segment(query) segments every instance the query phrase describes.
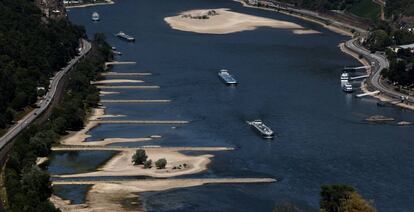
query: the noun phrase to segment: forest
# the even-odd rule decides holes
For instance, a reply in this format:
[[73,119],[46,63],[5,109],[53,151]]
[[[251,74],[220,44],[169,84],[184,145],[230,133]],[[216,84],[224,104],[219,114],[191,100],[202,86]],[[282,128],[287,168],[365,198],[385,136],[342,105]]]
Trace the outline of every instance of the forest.
[[96,80],[99,75],[103,70],[103,65],[112,55],[110,46],[105,41],[103,34],[96,34],[92,45],[92,49],[85,60],[79,63],[69,74],[69,79],[62,102],[53,110],[52,114],[46,123],[40,123],[31,126],[18,136],[10,153],[2,176],[5,193],[0,199],[7,199],[6,204],[7,211],[24,211],[37,212],[59,211],[48,201],[53,191],[48,173],[37,166],[36,161],[38,157],[47,157],[51,152],[52,145],[56,144],[60,137],[67,134],[67,131],[79,130],[83,128],[86,117],[93,107],[97,107],[99,100],[99,92],[95,85],[91,85],[90,81]]
[[65,66],[70,59],[77,54],[77,50],[80,38],[85,36],[84,28],[73,25],[65,19],[58,20],[46,19],[41,12],[32,1],[26,0],[2,0],[0,3],[0,109],[0,129],[5,128],[12,123],[18,114],[34,104],[41,93],[38,93],[37,87],[48,87],[50,77],[61,68]]

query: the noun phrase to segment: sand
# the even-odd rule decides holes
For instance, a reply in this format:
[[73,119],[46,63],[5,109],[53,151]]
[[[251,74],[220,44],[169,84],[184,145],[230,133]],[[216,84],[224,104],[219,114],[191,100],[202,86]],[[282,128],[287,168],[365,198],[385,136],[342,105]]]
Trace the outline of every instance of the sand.
[[90,83],[93,84],[103,84],[120,83],[142,83],[145,81],[141,80],[125,79],[111,79],[109,80],[104,80],[94,81]]
[[104,91],[100,91],[99,94],[101,97],[104,96],[114,94],[118,94],[121,92],[114,92]]
[[[167,17],[164,20],[174,29],[191,32],[210,34],[226,34],[250,30],[254,30],[260,27],[268,27],[280,29],[301,30],[296,32],[296,34],[309,34],[320,33],[313,30],[307,30],[295,23],[248,15],[231,11],[225,8],[221,8],[219,9],[212,9],[194,10],[183,12],[177,16]],[[209,16],[209,19],[197,19],[183,16],[191,16],[193,17],[205,14],[212,10],[216,11],[218,15]]]
[[[161,178],[181,176],[203,172],[207,169],[213,155],[209,154],[205,154],[193,156],[182,154],[181,151],[225,151],[234,150],[233,148],[223,147],[159,147],[155,146],[149,147],[142,147],[146,152],[148,159],[153,161],[153,167],[149,169],[144,169],[142,165],[133,165],[132,160],[133,155],[138,148],[120,147],[89,147],[91,146],[79,147],[76,146],[72,147],[57,147],[53,150],[66,151],[92,151],[90,150],[99,151],[105,150],[108,151],[119,151],[119,153],[112,158],[96,171],[84,173],[63,175],[54,175],[55,178],[70,178],[74,177],[79,178],[85,177],[120,176],[148,176]],[[167,161],[167,165],[165,169],[157,169],[154,164],[154,162],[164,157]]]
[[[69,202],[61,199],[54,196],[50,199],[57,207],[63,211],[80,211],[84,212],[95,211],[144,211],[144,209],[138,205],[133,208],[126,208],[122,203],[127,198],[133,198],[139,201],[137,193],[153,191],[162,191],[171,189],[180,188],[199,186],[206,184],[214,184],[255,183],[253,184],[262,183],[272,183],[277,181],[271,178],[207,178],[205,179],[171,179],[149,180],[143,180],[104,182],[91,182],[88,184],[94,184],[87,195],[85,204],[75,205],[69,205]],[[66,183],[64,182],[63,184],[85,184],[85,182],[72,182]],[[52,184],[62,184],[58,182],[57,181]]]
[[[191,174],[199,173],[207,170],[207,165],[211,162],[210,158],[214,156],[210,154],[204,154],[196,156],[191,156],[180,153],[180,148],[144,148],[149,159],[153,160],[153,163],[159,159],[164,158],[167,160],[167,165],[165,169],[157,169],[155,166],[149,169],[144,169],[142,165],[133,165],[132,160],[133,155],[137,149],[129,149],[125,148],[119,153],[111,159],[104,165],[98,169],[99,171],[77,174],[63,175],[56,175],[52,177],[64,178],[77,177],[86,177],[109,176],[140,176],[163,177],[172,177]],[[218,150],[222,150],[219,147]]]
[[271,11],[276,11],[283,14],[295,17],[321,25],[326,28],[336,33],[343,35],[352,37],[353,35],[354,34],[350,32],[341,28],[332,25],[328,25],[324,23],[321,21],[314,19],[301,15],[296,14],[281,10],[276,10],[271,8],[267,8],[250,5],[245,2],[242,0],[233,0],[233,1],[241,3],[242,5],[246,7],[259,9]]
[[96,127],[100,123],[91,121],[90,120],[99,120],[104,114],[104,109],[102,108],[96,108],[92,110],[92,114],[89,118],[89,121],[85,124],[85,126],[82,130],[71,133],[67,136],[64,137],[60,142],[61,144],[68,145],[78,145],[85,141],[85,140],[91,136],[87,134],[91,129],[92,129]]

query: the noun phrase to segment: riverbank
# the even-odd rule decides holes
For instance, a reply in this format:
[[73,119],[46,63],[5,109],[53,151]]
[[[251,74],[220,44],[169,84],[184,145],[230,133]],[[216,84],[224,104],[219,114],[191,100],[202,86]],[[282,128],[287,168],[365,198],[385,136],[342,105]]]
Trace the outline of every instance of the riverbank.
[[[355,35],[352,31],[365,33],[366,30],[353,26],[333,20],[328,20],[333,23],[329,24],[329,25],[322,21],[323,17],[314,12],[296,9],[288,8],[281,8],[278,10],[250,5],[242,0],[233,0],[240,3],[244,6],[247,7],[260,9],[279,12],[287,15],[299,18],[304,20],[313,22],[319,24],[328,29],[334,32],[344,35],[352,37]],[[414,110],[414,105],[399,102],[398,100],[396,101],[392,96],[382,92],[382,93],[375,95],[369,95],[378,99],[383,102],[384,102],[403,108],[407,109]],[[353,57],[365,66],[371,66],[370,62],[364,57],[360,57],[359,53],[352,50],[348,48],[342,42],[339,46],[341,51]],[[361,90],[365,93],[369,93],[367,81],[365,80],[361,82]],[[374,71],[370,68],[366,68],[367,74],[371,75]],[[347,27],[338,27],[340,26],[344,26],[347,25]],[[401,94],[402,97],[406,95]]]
[[83,4],[71,5],[65,6],[66,9],[81,8],[91,7],[95,6],[110,5],[115,3],[114,1],[110,0],[105,0],[105,2],[95,3]]
[[[206,171],[213,155],[204,153],[213,151],[229,151],[235,149],[227,147],[166,147],[152,146],[136,147],[108,146],[106,145],[118,143],[149,141],[161,137],[157,135],[146,138],[106,138],[101,141],[86,141],[90,136],[88,132],[99,124],[96,121],[104,117],[116,117],[116,115],[109,115],[104,113],[104,108],[95,108],[85,123],[84,129],[71,133],[59,142],[65,146],[52,147],[53,151],[116,151],[120,152],[117,154],[95,171],[76,174],[56,175],[52,177],[60,180],[53,183],[55,184],[69,184],[82,182],[82,178],[87,179],[91,177],[115,177],[144,176],[160,178],[167,178],[200,173]],[[102,209],[103,204],[105,209],[111,208],[113,210],[121,211],[126,210],[121,203],[132,197],[139,198],[135,193],[149,191],[160,191],[175,188],[182,188],[202,185],[208,183],[266,183],[275,182],[275,179],[268,179],[256,178],[252,179],[236,178],[230,179],[200,179],[178,180],[173,179],[151,180],[129,182],[125,181],[119,182],[93,182],[93,186],[87,193],[86,203],[77,205],[72,204],[68,201],[56,196],[52,196],[50,200],[57,207],[63,211],[94,211]],[[162,158],[167,159],[167,166],[163,169],[159,169],[154,166],[150,168],[144,168],[143,165],[134,165],[131,160],[137,149],[141,149],[145,150],[149,160],[156,161]],[[199,151],[203,153],[199,155],[186,155],[181,151]],[[71,178],[76,178],[81,181],[72,182],[64,180]],[[139,206],[133,206],[135,210]]]
[[[317,17],[313,18],[308,14],[306,17],[304,14],[300,15],[291,12],[294,12],[292,11],[288,12],[288,9],[284,8],[284,10],[278,10],[256,6],[255,6],[248,4],[243,0],[232,0],[239,3],[240,3],[245,7],[260,9],[264,10],[277,12],[304,20],[319,24],[320,25],[336,33],[343,35],[352,37],[355,34],[343,28],[342,28],[335,25],[329,25],[322,21],[321,22],[321,17]],[[316,14],[317,13],[313,14],[316,15]]]
[[260,27],[266,27],[292,30],[293,33],[298,34],[310,34],[321,33],[314,30],[307,29],[295,23],[254,16],[231,11],[225,8],[221,8],[217,9],[205,9],[185,11],[176,16],[170,17],[166,17],[164,20],[174,29],[183,31],[210,34],[226,34],[244,31],[254,30]]
[[131,202],[134,207],[130,210],[137,211],[144,211],[144,207],[138,207],[139,193],[154,191],[163,191],[173,189],[199,186],[207,184],[249,184],[272,183],[276,182],[276,180],[269,178],[209,178],[207,179],[162,179],[152,180],[114,181],[110,182],[98,181],[89,181],[80,182],[82,181],[64,182],[54,182],[54,185],[65,185],[88,184],[93,185],[87,195],[85,204],[73,205],[69,202],[55,196],[51,198],[51,201],[63,211],[82,211],[86,212],[93,211],[123,211],[127,210],[125,207],[125,199],[135,199]]

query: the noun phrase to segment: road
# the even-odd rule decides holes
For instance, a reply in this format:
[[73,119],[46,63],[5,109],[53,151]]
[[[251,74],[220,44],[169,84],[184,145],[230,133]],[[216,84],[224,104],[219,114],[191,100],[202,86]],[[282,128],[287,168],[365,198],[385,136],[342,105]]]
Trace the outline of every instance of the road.
[[83,44],[83,47],[79,55],[75,57],[69,62],[67,66],[58,71],[53,78],[50,84],[50,88],[43,98],[44,99],[37,102],[38,108],[36,108],[20,120],[12,127],[8,131],[7,133],[3,135],[0,139],[0,151],[4,147],[15,137],[30,124],[41,114],[48,108],[51,103],[53,98],[57,95],[57,88],[59,84],[62,80],[63,76],[71,70],[75,64],[85,56],[91,49],[91,43],[85,40],[82,40]]
[[[352,51],[356,52],[357,54],[362,55],[373,65],[371,74],[367,81],[369,85],[378,90],[383,94],[392,98],[400,100],[401,96],[408,96],[405,94],[401,93],[394,90],[392,86],[384,82],[381,78],[381,71],[386,68],[389,68],[389,63],[387,59],[384,55],[377,54],[373,54],[358,44],[358,37],[345,42],[345,46]],[[276,9],[288,11],[286,14],[291,15],[291,13],[296,14],[316,20],[317,22],[321,20],[326,23],[329,23],[330,26],[334,26],[341,29],[351,29],[358,33],[363,35],[367,33],[367,31],[358,27],[332,19],[316,12],[304,9],[296,8],[292,7],[288,5],[279,5],[279,3],[275,1],[270,0],[261,1],[259,2],[264,2]],[[385,0],[375,0],[373,1],[381,5],[385,5],[386,4]],[[414,103],[414,98],[411,96],[406,99],[410,103]],[[257,6],[249,5],[258,8],[263,8]]]
[[[346,47],[367,59],[373,65],[372,72],[370,76],[367,81],[372,87],[378,90],[382,93],[390,97],[395,98],[399,100],[401,96],[407,96],[407,95],[394,90],[391,86],[386,84],[381,78],[381,70],[389,68],[389,63],[385,56],[378,54],[374,54],[367,50],[363,47],[358,44],[358,38],[354,38],[346,42],[345,45]],[[414,102],[414,97],[408,97],[408,101],[412,103]]]

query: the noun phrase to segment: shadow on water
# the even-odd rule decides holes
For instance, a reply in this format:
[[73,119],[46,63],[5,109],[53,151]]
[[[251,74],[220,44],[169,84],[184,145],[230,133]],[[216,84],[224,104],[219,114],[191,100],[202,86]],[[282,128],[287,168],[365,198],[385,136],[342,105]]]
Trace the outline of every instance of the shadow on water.
[[86,195],[89,190],[91,186],[92,185],[54,185],[53,188],[54,194],[61,198],[65,200],[70,200],[72,205],[73,204],[80,204],[84,203],[86,199]]
[[96,171],[97,168],[102,165],[114,156],[118,152],[114,151],[56,151],[51,154],[48,167],[48,171],[51,175],[70,174],[83,173],[85,172]]

